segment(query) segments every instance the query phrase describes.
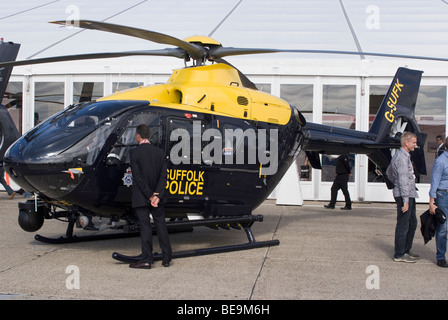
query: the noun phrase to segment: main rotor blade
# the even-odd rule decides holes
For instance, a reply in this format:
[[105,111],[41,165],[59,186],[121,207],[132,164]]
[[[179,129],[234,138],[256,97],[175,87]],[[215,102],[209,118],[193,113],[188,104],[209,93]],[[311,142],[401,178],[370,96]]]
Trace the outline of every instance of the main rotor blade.
[[[105,31],[139,38],[162,44],[173,45],[185,50],[189,55],[195,59],[203,58],[206,54],[206,51],[202,47],[192,44],[171,36],[164,34],[152,31],[131,27],[107,23],[88,20],[80,20],[76,22],[80,28]],[[67,21],[54,21],[50,23],[62,25],[66,25]]]
[[80,60],[98,59],[107,58],[112,58],[128,56],[167,56],[181,58],[185,56],[186,52],[179,48],[166,48],[168,49],[154,50],[128,51],[124,52],[95,53],[87,54],[83,54],[60,56],[41,58],[26,60],[12,61],[4,62],[0,62],[0,67],[14,66],[29,65],[46,63],[57,62]]
[[360,55],[384,57],[398,58],[415,59],[423,60],[440,61],[448,61],[448,58],[429,57],[425,56],[407,55],[395,54],[379,53],[367,52],[345,51],[323,50],[313,50],[289,49],[279,49],[257,48],[244,48],[222,47],[218,47],[210,50],[210,59],[222,58],[226,56],[243,55],[252,54],[275,53],[287,52],[294,53],[326,54],[343,55]]

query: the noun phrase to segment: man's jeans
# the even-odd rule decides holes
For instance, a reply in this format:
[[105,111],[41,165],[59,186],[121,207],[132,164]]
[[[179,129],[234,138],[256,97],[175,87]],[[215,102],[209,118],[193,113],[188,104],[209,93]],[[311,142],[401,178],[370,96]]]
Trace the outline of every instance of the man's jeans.
[[[445,256],[447,247],[447,223],[446,221],[442,224],[437,223],[435,238],[437,251],[436,254],[436,260],[445,260]],[[445,214],[448,218],[448,191],[437,190],[437,198],[435,199],[435,203],[439,209],[441,209]]]
[[[409,209],[403,214],[402,209],[404,203],[402,197],[394,197],[397,204],[397,221],[395,233],[395,251],[394,258],[398,258],[402,256],[410,251],[413,243],[414,236],[417,226],[416,209],[416,205],[415,198],[409,198]],[[447,199],[448,202],[448,196]]]

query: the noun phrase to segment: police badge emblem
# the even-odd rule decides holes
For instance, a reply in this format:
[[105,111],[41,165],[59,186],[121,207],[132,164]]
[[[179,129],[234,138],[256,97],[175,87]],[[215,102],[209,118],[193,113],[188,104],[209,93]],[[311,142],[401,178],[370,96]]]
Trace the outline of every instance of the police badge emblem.
[[132,172],[130,166],[126,171],[122,179],[123,181],[123,185],[127,185],[125,186],[130,187],[133,183]]

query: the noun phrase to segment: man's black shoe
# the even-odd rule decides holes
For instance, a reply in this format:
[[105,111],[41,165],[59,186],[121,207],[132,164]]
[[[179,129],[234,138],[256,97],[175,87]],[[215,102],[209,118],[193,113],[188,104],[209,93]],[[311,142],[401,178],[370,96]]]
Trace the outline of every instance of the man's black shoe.
[[341,207],[341,210],[350,210],[353,208],[349,207],[345,206],[346,207]]
[[448,266],[447,262],[445,261],[447,260],[439,260],[438,259],[437,264],[439,267],[447,268]]
[[329,205],[324,205],[325,208],[329,209],[333,209],[336,207]]
[[128,266],[131,268],[144,269],[151,269],[151,264],[146,262],[138,262],[134,263],[132,263]]

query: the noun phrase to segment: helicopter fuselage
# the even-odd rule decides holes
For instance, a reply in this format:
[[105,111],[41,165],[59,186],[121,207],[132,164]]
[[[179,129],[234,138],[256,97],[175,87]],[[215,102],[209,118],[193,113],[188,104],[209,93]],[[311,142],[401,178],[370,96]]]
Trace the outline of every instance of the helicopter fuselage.
[[19,139],[8,151],[4,160],[6,170],[16,182],[25,189],[39,195],[41,199],[53,205],[64,208],[75,207],[78,212],[89,215],[122,218],[131,214],[132,174],[129,163],[129,150],[135,147],[135,128],[143,122],[150,127],[152,143],[165,151],[168,158],[167,186],[168,196],[165,206],[167,217],[178,217],[193,212],[208,216],[246,215],[262,203],[273,190],[299,152],[306,138],[305,121],[298,111],[282,100],[265,93],[242,87],[237,71],[231,67],[223,64],[213,65],[175,70],[169,81],[165,84],[137,88],[117,93],[94,102],[69,107],[49,118]]
[[[89,216],[111,217],[110,225],[114,227],[117,220],[126,220],[125,234],[132,235],[138,226],[132,212],[131,200],[133,180],[129,156],[130,149],[135,147],[135,128],[143,123],[149,126],[151,142],[166,153],[168,164],[165,207],[171,230],[201,226],[244,229],[248,239],[248,244],[219,247],[179,253],[178,257],[248,249],[279,244],[278,240],[256,242],[250,229],[254,222],[263,220],[262,215],[252,215],[253,210],[260,205],[275,188],[301,150],[304,149],[313,169],[321,169],[320,154],[367,154],[383,174],[391,160],[391,150],[400,146],[400,134],[406,130],[417,133],[419,148],[412,157],[418,173],[427,174],[423,150],[426,135],[420,132],[414,113],[422,71],[399,68],[368,132],[364,132],[319,124],[307,124],[300,112],[283,100],[258,90],[246,76],[221,58],[235,55],[282,52],[319,52],[311,50],[295,50],[223,47],[219,42],[209,37],[193,37],[183,40],[153,31],[89,20],[78,20],[78,26],[85,29],[100,30],[139,38],[176,47],[163,49],[83,54],[1,62],[4,76],[0,81],[0,87],[4,88],[13,66],[78,60],[107,58],[138,55],[175,57],[183,59],[185,63],[192,60],[194,66],[175,70],[167,83],[123,91],[91,102],[70,106],[41,123],[10,146],[3,159],[5,170],[16,183],[24,189],[36,193],[35,201],[19,202],[19,225],[27,232],[39,231],[45,218],[67,218],[68,225],[65,237],[53,239],[35,235],[36,240],[52,243],[64,243],[116,237],[111,235],[84,237],[73,236],[73,230],[77,217],[80,226],[86,225],[91,229]],[[12,122],[10,118],[1,117],[0,128],[7,128]],[[328,53],[360,55],[358,52],[324,51]],[[130,258],[114,253],[113,258],[125,262]],[[9,56],[6,46],[1,45],[0,56]],[[199,213],[203,219],[190,219],[189,213]],[[402,56],[408,58],[447,60],[427,57]],[[67,21],[54,21],[53,23],[65,25]],[[371,56],[386,54],[364,53]],[[7,136],[15,136],[10,129]],[[219,62],[210,66],[206,62]],[[389,187],[388,179],[381,173]],[[130,260],[139,260],[138,255]]]

